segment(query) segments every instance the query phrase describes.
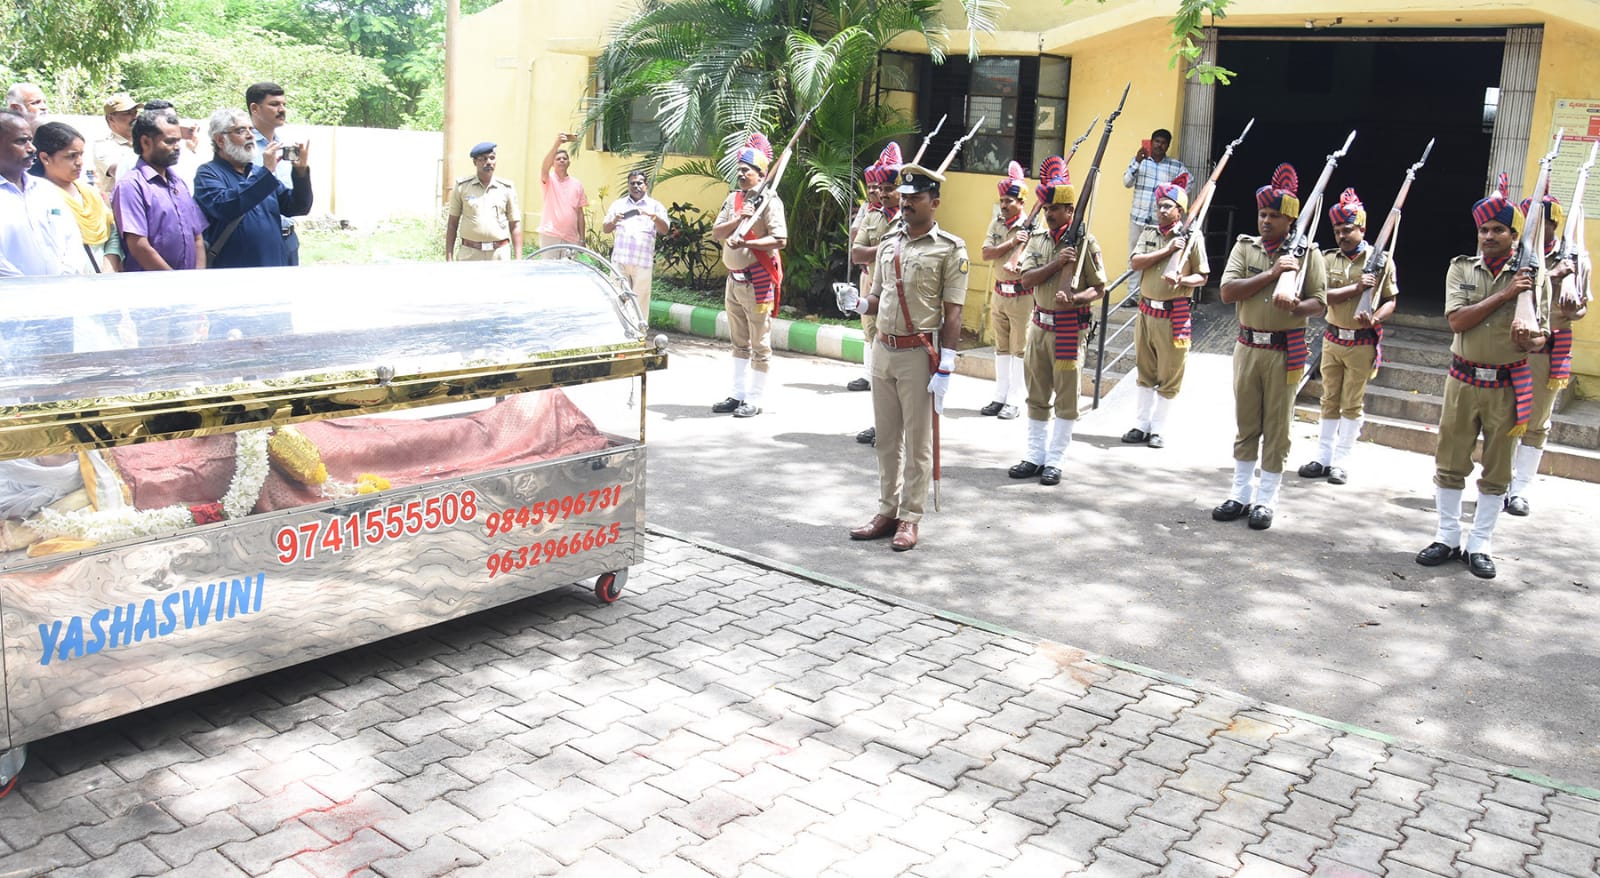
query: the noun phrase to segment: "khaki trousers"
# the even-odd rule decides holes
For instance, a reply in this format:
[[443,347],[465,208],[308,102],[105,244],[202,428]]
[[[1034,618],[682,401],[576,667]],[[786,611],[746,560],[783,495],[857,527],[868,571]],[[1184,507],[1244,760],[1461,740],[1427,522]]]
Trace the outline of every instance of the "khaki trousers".
[[1528,358],[1533,384],[1533,401],[1526,433],[1520,440],[1523,445],[1544,449],[1548,435],[1558,391],[1548,387],[1548,382],[1551,358],[1548,353],[1529,353]]
[[877,336],[877,318],[875,314],[867,314],[861,316],[861,328],[864,334],[866,344],[870,345],[874,342]]
[[1237,433],[1234,445],[1234,460],[1239,461],[1259,461],[1262,473],[1281,473],[1290,451],[1290,428],[1293,411],[1292,400],[1295,387],[1289,383],[1285,367],[1285,351],[1255,348],[1236,342],[1233,360]]
[[1030,320],[1027,332],[1027,341],[1024,363],[1028,417],[1033,420],[1049,420],[1053,406],[1055,417],[1075,421],[1079,416],[1079,393],[1080,385],[1079,362],[1073,361],[1058,368],[1054,355],[1055,333],[1033,324]]
[[931,372],[928,352],[922,347],[891,350],[880,344],[873,352],[871,381],[880,481],[880,499],[879,514],[909,522],[918,522],[922,519],[931,482],[933,466],[932,429],[932,400],[928,388]]
[[508,244],[491,251],[486,251],[471,247],[460,246],[459,242],[454,255],[455,261],[510,261],[512,245]]
[[1473,467],[1472,454],[1480,434],[1483,438],[1482,471],[1477,484],[1480,495],[1504,495],[1508,489],[1513,471],[1513,458],[1519,440],[1507,434],[1515,424],[1515,393],[1512,387],[1481,388],[1447,377],[1437,445],[1435,486],[1452,490],[1462,490]]
[[638,301],[641,316],[647,324],[650,318],[649,313],[650,298],[653,279],[653,265],[637,266],[616,264],[618,271],[629,284]]
[[771,357],[770,332],[772,317],[771,312],[759,313],[755,300],[755,292],[752,284],[738,282],[728,277],[725,286],[725,306],[733,348],[734,359],[750,359],[753,371],[768,372]]
[[1324,420],[1361,418],[1364,410],[1364,395],[1371,376],[1377,350],[1373,345],[1341,345],[1325,339],[1322,347],[1320,364],[1323,389],[1321,400],[1321,416]]
[[[554,235],[539,234],[539,246],[542,248],[552,246],[559,244],[572,244],[581,246],[583,242],[573,242]],[[559,253],[553,254],[546,254],[545,258],[571,258],[571,251],[560,251]]]
[[1028,329],[1031,323],[1032,295],[1005,297],[991,292],[991,319],[995,341],[995,351],[997,356],[1011,355],[1021,357],[1025,352]]
[[1160,395],[1169,399],[1176,397],[1180,391],[1185,373],[1188,349],[1178,347],[1173,344],[1170,318],[1147,315],[1141,312],[1136,318],[1135,339],[1137,386],[1156,389]]

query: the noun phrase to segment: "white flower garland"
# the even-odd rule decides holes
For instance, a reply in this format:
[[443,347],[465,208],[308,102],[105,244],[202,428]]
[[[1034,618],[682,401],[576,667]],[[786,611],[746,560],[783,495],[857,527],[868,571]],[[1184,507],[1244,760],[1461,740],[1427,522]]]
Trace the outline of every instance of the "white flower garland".
[[[131,507],[102,511],[83,509],[63,513],[43,508],[38,519],[26,523],[44,538],[67,537],[105,543],[140,537],[168,534],[191,526],[196,522],[190,506],[175,505],[153,510],[139,510]],[[256,504],[270,469],[267,445],[269,432],[266,428],[236,433],[235,473],[220,503],[224,518],[233,519],[247,516]]]

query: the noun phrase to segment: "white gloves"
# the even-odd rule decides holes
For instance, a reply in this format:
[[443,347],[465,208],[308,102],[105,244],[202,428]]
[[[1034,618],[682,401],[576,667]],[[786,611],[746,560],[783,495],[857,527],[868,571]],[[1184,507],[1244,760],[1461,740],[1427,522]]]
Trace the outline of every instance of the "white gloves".
[[855,313],[864,316],[868,307],[868,302],[866,298],[860,295],[858,288],[853,284],[846,282],[835,282],[833,286],[839,310],[844,313]]
[[930,378],[928,390],[933,396],[934,409],[936,414],[942,414],[944,397],[949,385],[950,377],[955,364],[957,353],[954,349],[941,349],[941,356],[938,369]]

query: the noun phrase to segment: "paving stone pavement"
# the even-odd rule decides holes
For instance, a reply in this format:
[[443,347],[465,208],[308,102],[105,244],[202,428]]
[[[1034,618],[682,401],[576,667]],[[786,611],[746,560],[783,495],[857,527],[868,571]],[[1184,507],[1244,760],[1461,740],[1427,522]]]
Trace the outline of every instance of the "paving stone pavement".
[[1492,765],[1401,745],[1208,688],[1092,658],[1078,650],[823,583],[732,553],[655,533],[620,603],[606,606],[574,587],[35,743],[17,789],[0,801],[0,875],[513,876],[1020,876],[1091,875],[1582,876],[1600,873],[1600,799],[1511,776]]

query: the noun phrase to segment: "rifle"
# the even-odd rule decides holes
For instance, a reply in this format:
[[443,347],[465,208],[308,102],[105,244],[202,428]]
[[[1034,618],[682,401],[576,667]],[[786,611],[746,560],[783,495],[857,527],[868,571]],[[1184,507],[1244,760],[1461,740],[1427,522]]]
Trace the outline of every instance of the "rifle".
[[925,136],[918,150],[909,163],[914,165],[919,163],[922,156],[932,140],[937,134],[946,120],[948,114],[943,114],[933,130]]
[[831,83],[814,105],[809,108],[799,121],[793,134],[773,165],[772,169],[759,184],[748,192],[745,197],[745,205],[751,208],[751,213],[742,220],[730,237],[736,237],[742,240],[754,224],[766,199],[776,191],[779,182],[795,151],[798,141],[812,117],[833,87]]
[[[1067,154],[1060,164],[1060,170],[1065,172],[1071,160],[1075,155],[1082,142],[1088,138],[1099,121],[1100,117],[1096,116],[1080,137],[1074,140]],[[1006,270],[1014,273],[1019,271],[1023,248],[1019,246],[1013,252],[1004,266]],[[1031,231],[1043,207],[1042,203],[1035,203],[1022,227]],[[1039,177],[1041,183],[1048,183],[1048,178],[1045,165],[1049,163],[1048,159],[1041,165]]]
[[1373,245],[1372,251],[1363,268],[1363,274],[1373,275],[1378,281],[1374,286],[1363,290],[1356,310],[1358,315],[1372,315],[1376,306],[1375,298],[1377,291],[1381,289],[1383,279],[1380,275],[1388,266],[1392,251],[1391,239],[1397,240],[1397,233],[1403,206],[1416,173],[1425,165],[1435,141],[1431,138],[1420,159],[1409,167],[1394,203]]
[[1528,214],[1510,266],[1514,274],[1527,273],[1533,280],[1533,288],[1518,295],[1512,326],[1513,336],[1520,330],[1532,331],[1537,329],[1537,312],[1536,295],[1545,275],[1544,242],[1544,211],[1543,195],[1547,188],[1551,166],[1558,155],[1565,128],[1557,131],[1550,151],[1539,160],[1540,170],[1533,189]]
[[1183,267],[1196,243],[1196,232],[1203,232],[1204,220],[1211,204],[1218,181],[1235,148],[1243,142],[1254,123],[1253,117],[1237,138],[1228,144],[1208,179],[1196,196],[1194,203],[1178,234],[1186,239],[1184,246],[1172,256],[1164,273],[1181,276]]
[[[1105,123],[1102,135],[1074,211],[1074,219],[1063,240],[1065,246],[1079,248],[1087,235],[1087,223],[1100,172],[1100,163],[1104,156],[1115,121],[1122,111],[1131,87],[1131,81],[1126,86],[1117,108],[1110,114]],[[1083,255],[1080,251],[1068,293],[1076,291],[1082,276]]]
[[1574,192],[1568,209],[1559,250],[1559,258],[1572,260],[1574,267],[1574,274],[1559,279],[1553,300],[1562,305],[1576,306],[1588,301],[1590,294],[1590,279],[1592,267],[1585,240],[1583,200],[1589,171],[1596,163],[1597,156],[1600,152],[1600,141],[1593,143],[1586,162],[1580,167]]
[[959,152],[963,144],[972,138],[986,120],[986,116],[981,116],[979,120],[969,132],[954,143],[951,150],[935,173],[941,175],[943,174]]
[[[1322,172],[1300,212],[1283,253],[1303,262],[1312,245],[1320,209],[1321,197],[1339,160],[1346,154],[1357,133],[1352,130],[1341,148],[1328,156]],[[1303,284],[1304,274],[1301,269],[1279,275],[1272,296],[1275,302],[1284,299],[1298,302]]]

